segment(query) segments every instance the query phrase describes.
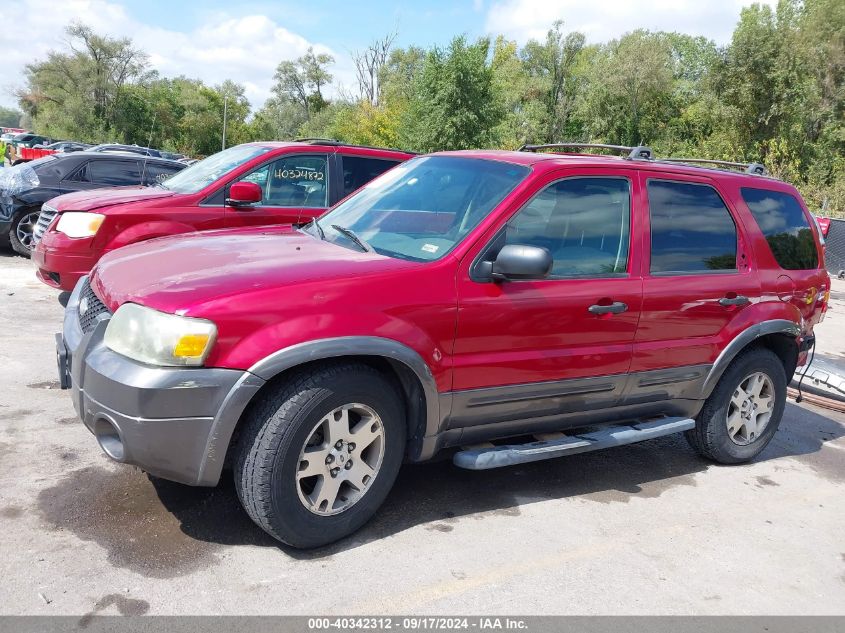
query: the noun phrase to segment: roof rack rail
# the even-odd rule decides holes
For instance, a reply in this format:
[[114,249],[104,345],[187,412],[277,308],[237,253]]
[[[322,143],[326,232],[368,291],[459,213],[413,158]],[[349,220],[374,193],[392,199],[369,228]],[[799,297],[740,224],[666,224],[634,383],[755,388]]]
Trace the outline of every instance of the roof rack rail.
[[342,144],[340,140],[335,139],[316,137],[305,137],[294,139],[294,142],[311,143],[317,143],[324,144],[337,145]]
[[670,157],[658,159],[662,162],[679,163],[685,163],[695,165],[699,164],[704,165],[741,170],[748,174],[755,175],[769,175],[764,165],[760,163],[745,163],[708,159],[686,158],[678,158]]
[[348,143],[335,139],[312,137],[307,137],[305,138],[298,138],[294,139],[294,142],[332,146],[339,146],[360,148],[365,149],[369,149],[393,151],[416,155],[419,152],[388,147],[380,147]]
[[549,149],[569,148],[586,149],[604,149],[627,153],[627,158],[633,160],[653,160],[653,151],[648,146],[626,146],[605,144],[566,142],[556,143],[533,145],[526,144],[520,147],[517,151],[523,151],[534,152]]

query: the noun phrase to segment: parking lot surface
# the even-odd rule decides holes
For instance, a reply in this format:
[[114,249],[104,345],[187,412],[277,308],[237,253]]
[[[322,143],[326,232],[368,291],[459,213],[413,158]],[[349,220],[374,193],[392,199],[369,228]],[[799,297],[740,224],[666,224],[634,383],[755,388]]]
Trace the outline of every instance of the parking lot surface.
[[[404,467],[393,491],[376,518],[356,535],[321,550],[304,552],[283,548],[254,525],[239,506],[230,476],[216,489],[192,488],[152,478],[135,468],[111,463],[75,416],[68,394],[57,388],[53,334],[61,328],[62,309],[54,292],[36,281],[30,261],[4,254],[0,255],[0,551],[5,582],[0,583],[0,611],[4,614],[410,614],[845,614],[845,415],[825,409],[789,403],[778,435],[755,463],[733,467],[715,466],[699,458],[679,435],[630,446],[500,470],[473,472],[460,470],[447,461]],[[818,331],[819,353],[845,360],[845,284],[834,285],[833,310]]]

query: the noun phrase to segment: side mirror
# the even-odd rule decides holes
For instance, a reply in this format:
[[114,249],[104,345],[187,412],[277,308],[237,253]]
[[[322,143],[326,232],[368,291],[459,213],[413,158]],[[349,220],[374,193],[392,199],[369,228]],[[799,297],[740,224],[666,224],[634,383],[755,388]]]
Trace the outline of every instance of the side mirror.
[[552,269],[553,261],[552,257],[548,250],[544,248],[517,244],[510,244],[504,246],[499,252],[490,269],[490,274],[493,280],[497,281],[518,280],[545,279]]
[[262,197],[262,189],[258,184],[250,182],[240,181],[232,184],[229,188],[229,194],[226,200],[226,204],[234,207],[247,206],[261,201]]

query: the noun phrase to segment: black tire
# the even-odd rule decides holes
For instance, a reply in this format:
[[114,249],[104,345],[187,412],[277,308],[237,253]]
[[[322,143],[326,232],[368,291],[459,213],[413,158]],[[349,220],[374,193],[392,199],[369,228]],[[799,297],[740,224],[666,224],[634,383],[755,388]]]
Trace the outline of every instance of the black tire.
[[[26,209],[17,213],[13,216],[11,226],[8,237],[11,248],[18,254],[30,258],[32,249],[20,240],[18,236],[18,229],[21,224],[25,222],[28,224],[28,219],[31,219],[32,214],[35,214],[35,222],[37,222],[38,210]],[[32,228],[34,231],[34,222]]]
[[[296,548],[313,548],[333,542],[354,532],[370,519],[385,499],[395,480],[404,457],[406,432],[405,408],[396,384],[374,368],[357,362],[337,362],[296,373],[251,408],[238,439],[234,467],[236,489],[242,504],[253,521],[273,537]],[[332,410],[349,403],[360,403],[369,407],[379,415],[384,426],[384,449],[381,465],[372,483],[354,505],[334,515],[316,515],[300,500],[296,476],[301,451],[317,423]]]
[[[694,449],[705,458],[724,464],[735,464],[750,461],[762,452],[777,432],[785,407],[787,383],[783,363],[775,353],[765,348],[755,347],[743,352],[731,363],[706,401],[696,420],[696,427],[684,434]],[[732,440],[728,431],[727,420],[728,410],[734,391],[749,375],[760,371],[770,378],[774,387],[772,415],[762,432],[748,444],[739,444]]]

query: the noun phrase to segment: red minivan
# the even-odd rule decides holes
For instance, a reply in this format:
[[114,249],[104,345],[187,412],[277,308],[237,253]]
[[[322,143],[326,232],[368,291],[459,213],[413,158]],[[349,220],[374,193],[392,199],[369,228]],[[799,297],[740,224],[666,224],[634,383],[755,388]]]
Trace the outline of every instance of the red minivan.
[[305,226],[212,231],[151,241],[108,254],[76,288],[67,302],[63,333],[57,335],[60,378],[83,422],[110,458],[186,484],[213,487],[230,464],[240,500],[250,517],[273,537],[297,547],[313,547],[341,538],[364,524],[386,497],[403,461],[427,461],[443,449],[452,449],[454,465],[474,471],[558,457],[682,432],[702,456],[725,465],[752,460],[772,441],[784,412],[789,379],[814,345],[813,327],[823,316],[830,289],[819,234],[796,189],[752,166],[746,174],[653,159],[648,148],[628,148],[628,157],[486,151],[453,152],[417,157],[394,168]]
[[378,175],[409,158],[411,154],[394,150],[349,145],[326,139],[304,139],[296,142],[262,142],[239,145],[220,152],[151,187],[125,187],[78,192],[57,197],[44,204],[35,230],[36,248],[31,256],[38,268],[37,276],[44,283],[63,290],[72,290],[80,277],[87,274],[103,254],[123,246],[152,238],[200,230],[257,225],[306,223]]

